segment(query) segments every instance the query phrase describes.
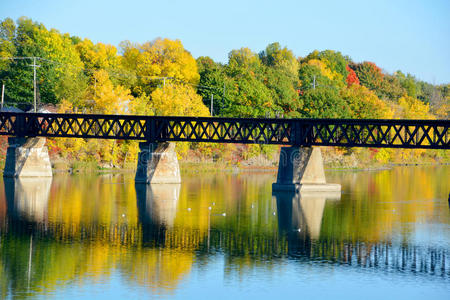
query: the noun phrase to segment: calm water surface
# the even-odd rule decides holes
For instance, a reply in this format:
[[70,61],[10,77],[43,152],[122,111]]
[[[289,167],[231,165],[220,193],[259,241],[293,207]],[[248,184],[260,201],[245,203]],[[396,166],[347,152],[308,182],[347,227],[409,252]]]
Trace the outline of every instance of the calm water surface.
[[57,175],[52,179],[5,180],[0,182],[0,297],[8,299],[77,299],[81,298],[114,299],[172,298],[185,299],[330,299],[450,299],[450,216],[448,198],[450,190],[450,167],[401,167],[380,171],[335,171],[327,173],[328,181],[342,184],[342,194],[280,194],[272,195],[271,186],[276,173],[258,173],[213,175],[209,174],[185,175],[181,185],[164,185],[148,187],[134,184],[133,175],[72,176]]

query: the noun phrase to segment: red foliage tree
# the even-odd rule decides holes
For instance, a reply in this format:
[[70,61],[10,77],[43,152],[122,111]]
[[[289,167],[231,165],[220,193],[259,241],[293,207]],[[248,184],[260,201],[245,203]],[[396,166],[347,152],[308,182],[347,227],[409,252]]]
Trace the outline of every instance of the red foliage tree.
[[347,65],[346,68],[347,72],[348,70],[348,75],[346,79],[347,85],[350,86],[354,84],[359,85],[360,83],[359,79],[355,72]]

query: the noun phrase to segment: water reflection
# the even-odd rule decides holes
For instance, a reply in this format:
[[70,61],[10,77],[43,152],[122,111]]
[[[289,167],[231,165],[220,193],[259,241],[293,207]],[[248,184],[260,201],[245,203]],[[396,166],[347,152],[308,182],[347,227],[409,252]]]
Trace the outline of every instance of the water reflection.
[[[257,268],[257,273],[271,274],[271,268],[285,264],[311,264],[327,273],[330,267],[338,271],[344,264],[348,273],[368,268],[376,274],[386,272],[424,278],[436,277],[445,280],[450,279],[450,261],[448,228],[450,221],[447,199],[448,184],[444,177],[447,171],[414,169],[407,172],[403,169],[370,173],[344,173],[339,178],[335,173],[333,181],[342,183],[343,195],[316,193],[308,194],[270,193],[274,175],[264,174],[201,176],[183,179],[183,185],[135,185],[132,176],[116,175],[92,177],[80,177],[55,176],[52,183],[41,179],[35,182],[22,179],[3,182],[4,194],[0,191],[0,267],[0,298],[18,294],[34,296],[56,291],[65,285],[95,283],[119,275],[124,285],[148,287],[153,293],[170,293],[182,289],[190,274],[207,270],[223,259],[224,278],[232,278],[233,270],[245,275]],[[403,187],[412,185],[413,194]],[[420,181],[429,183],[420,187]]]
[[315,240],[319,239],[320,235],[324,207],[327,200],[335,201],[341,198],[340,192],[335,193],[325,192],[296,193],[288,192],[277,192],[272,195],[276,199],[278,214],[278,225],[280,234],[288,236],[288,253],[291,255],[310,255],[311,247],[311,240]]
[[51,177],[39,178],[28,178],[4,178],[4,186],[7,206],[8,208],[8,215],[13,219],[24,221],[40,223],[48,223],[48,209],[47,209],[50,190],[52,179]]
[[139,220],[144,224],[153,224],[156,226],[173,227],[174,221],[176,214],[180,191],[181,184],[155,184],[151,185],[139,184],[135,184],[139,211]]
[[144,244],[152,244],[152,243],[164,246],[166,233],[167,229],[173,228],[174,222],[176,215],[180,192],[181,184],[142,184],[138,183],[135,185],[139,220],[139,221],[142,226],[142,238]]

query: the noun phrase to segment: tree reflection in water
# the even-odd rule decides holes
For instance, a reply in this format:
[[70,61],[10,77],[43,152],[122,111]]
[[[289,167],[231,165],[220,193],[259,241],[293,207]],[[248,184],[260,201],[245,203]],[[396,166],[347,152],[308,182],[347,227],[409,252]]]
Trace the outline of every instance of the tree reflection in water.
[[[253,268],[269,269],[281,259],[286,259],[323,265],[343,265],[420,276],[450,277],[450,265],[447,240],[431,244],[417,243],[411,237],[413,229],[408,226],[434,217],[448,225],[448,210],[440,210],[447,199],[437,202],[446,183],[434,183],[442,173],[416,171],[413,175],[400,170],[373,174],[345,175],[341,181],[344,191],[352,191],[343,195],[278,193],[271,196],[270,186],[274,175],[207,176],[185,179],[182,185],[135,185],[131,178],[124,176],[76,177],[56,176],[53,181],[25,179],[5,180],[0,197],[0,297],[6,297],[8,293],[32,296],[53,291],[73,282],[99,282],[117,272],[123,278],[161,293],[171,293],[179,287],[179,283],[200,263],[205,266],[219,255],[225,257],[224,276],[230,276],[235,269],[242,273]],[[414,195],[389,183],[413,184]],[[419,187],[418,182],[430,182],[428,186]],[[404,183],[398,182],[398,176],[404,176]]]

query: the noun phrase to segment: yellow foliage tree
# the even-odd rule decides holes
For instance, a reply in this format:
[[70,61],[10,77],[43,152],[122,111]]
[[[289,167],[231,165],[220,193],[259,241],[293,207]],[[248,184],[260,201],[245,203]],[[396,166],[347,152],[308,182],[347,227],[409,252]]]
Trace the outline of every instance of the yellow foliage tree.
[[376,94],[372,91],[363,86],[357,85],[352,85],[349,87],[343,88],[340,94],[342,98],[346,100],[346,101],[350,107],[353,117],[358,118],[392,118],[393,115],[391,111],[384,101],[378,98]]
[[87,100],[85,105],[93,111],[93,112],[105,114],[119,114],[128,113],[130,110],[129,106],[133,97],[130,95],[130,91],[119,85],[115,86],[113,84],[110,80],[107,72],[103,70],[100,70],[93,73],[94,82],[89,96],[93,98]]
[[[78,139],[62,138],[51,142],[51,146],[60,150],[61,155],[66,159],[80,161],[85,161],[89,160],[98,162],[102,161],[116,166],[120,161],[135,159],[137,152],[137,143],[111,140],[91,140],[88,142],[83,139]],[[140,102],[145,103],[145,98],[135,99],[130,95],[130,91],[119,85],[114,86],[105,70],[98,70],[93,73],[93,81],[85,98],[82,102],[83,108],[93,113],[108,114],[120,114],[131,113],[134,109],[133,105]],[[59,110],[61,112],[70,112],[74,111],[73,104],[66,100],[61,103]]]
[[[436,118],[430,113],[430,106],[417,99],[406,95],[399,99],[398,104],[398,110],[399,110],[397,114],[399,118],[408,119],[432,119]],[[402,149],[396,153],[400,160],[404,160],[411,161],[419,159],[425,152],[425,149]]]
[[[83,67],[83,64],[72,45],[72,41],[69,34],[62,34],[57,30],[54,29],[48,30],[44,27],[36,27],[35,31],[37,42],[42,50],[47,55],[50,60],[58,62],[55,66],[55,70],[58,74],[59,77],[67,73],[72,76],[79,72],[79,69]],[[67,67],[69,63],[70,67]]]
[[76,45],[76,48],[78,52],[80,57],[85,64],[85,67],[90,70],[95,69],[117,69],[120,65],[120,58],[118,55],[116,46],[101,43],[93,44],[93,42],[88,39],[84,39],[84,40]]
[[[152,101],[152,105],[156,115],[171,116],[208,116],[209,112],[207,107],[203,103],[201,96],[197,94],[191,86],[176,84],[174,85],[168,85],[165,87],[156,89],[151,95]],[[177,143],[177,153],[180,159],[187,154],[189,147],[189,143]]]
[[430,106],[417,99],[406,95],[399,99],[398,103],[400,108],[399,117],[409,119],[434,119],[434,116],[430,112]]
[[257,68],[260,64],[260,60],[257,54],[253,52],[248,48],[244,47],[239,49],[231,51],[228,56],[229,58],[229,66],[233,68],[240,67],[245,67],[247,68],[252,66]]
[[337,73],[333,72],[329,69],[325,63],[320,60],[316,59],[310,59],[306,64],[313,66],[315,66],[320,69],[321,74],[330,79],[333,80],[337,77]]
[[[185,50],[180,40],[160,39],[156,39],[155,41],[146,43],[138,47],[140,51],[137,56],[135,50],[133,53],[137,61],[136,64],[137,74],[141,76],[158,77],[173,77],[179,80],[186,81],[192,83],[198,83],[200,77],[198,73],[196,61],[189,52]],[[126,54],[134,49],[131,48],[123,54],[127,57],[134,56]]]
[[193,88],[187,85],[175,84],[173,85],[169,85],[165,87],[156,89],[151,95],[152,103],[154,110],[157,115],[184,116],[209,116],[208,108],[203,103],[201,96],[197,94]]
[[135,97],[131,99],[130,106],[130,110],[132,114],[137,115],[144,115],[151,116],[155,115],[155,114],[152,103],[149,96],[148,96],[144,93],[142,93],[140,97]]
[[435,111],[436,116],[439,118],[449,119],[450,117],[450,97],[446,97],[443,103],[440,104]]

